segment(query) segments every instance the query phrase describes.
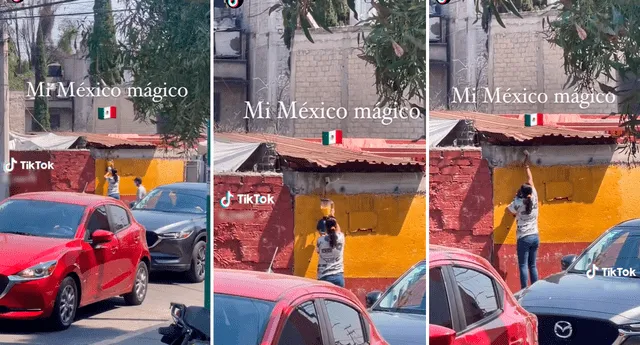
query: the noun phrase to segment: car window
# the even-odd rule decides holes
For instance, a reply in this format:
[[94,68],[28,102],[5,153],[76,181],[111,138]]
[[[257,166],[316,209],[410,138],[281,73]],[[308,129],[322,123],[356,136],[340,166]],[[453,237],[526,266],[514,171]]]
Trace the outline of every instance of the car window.
[[[622,227],[616,229],[612,229],[600,238],[576,260],[569,272],[578,273],[586,273],[590,270],[594,273],[599,275],[603,274],[605,268],[610,271],[627,270],[640,270],[640,235],[633,230]],[[598,268],[593,272],[594,266]]]
[[109,205],[109,210],[111,214],[112,226],[114,232],[121,230],[129,226],[130,224],[129,216],[127,212],[124,208],[117,206],[113,205]]
[[26,236],[30,236],[52,238],[63,238],[70,239],[74,238],[85,212],[84,206],[56,202],[35,200],[17,199],[9,199],[0,205],[0,233],[12,233]]
[[107,214],[105,206],[101,206],[95,209],[89,219],[87,227],[87,233],[89,238],[92,235],[94,231],[99,230],[106,230],[111,231]]
[[429,323],[453,329],[451,313],[446,290],[442,268],[438,267],[429,269],[429,290],[430,294],[429,319]]
[[325,300],[326,308],[334,340],[334,345],[362,345],[367,343],[367,341],[363,327],[362,317],[358,311],[342,303],[328,300]]
[[159,188],[152,191],[144,198],[133,207],[133,210],[149,210],[163,212],[175,212],[201,214],[206,213],[206,196],[202,193],[199,194],[197,191],[181,190],[174,190],[163,188]]
[[261,344],[262,339],[273,309],[276,303],[251,298],[218,294],[214,294],[214,302],[213,304],[215,317],[214,320],[214,344],[253,345]]
[[492,315],[499,307],[494,281],[492,278],[478,271],[463,267],[453,267],[453,271],[456,283],[462,302],[463,310],[467,326],[474,324]]
[[323,343],[318,315],[314,303],[311,301],[299,304],[289,316],[284,327],[279,340],[278,345],[322,345]]
[[420,314],[426,315],[426,264],[420,264],[412,269],[388,290],[381,298],[380,302],[371,309],[379,311],[387,311]]

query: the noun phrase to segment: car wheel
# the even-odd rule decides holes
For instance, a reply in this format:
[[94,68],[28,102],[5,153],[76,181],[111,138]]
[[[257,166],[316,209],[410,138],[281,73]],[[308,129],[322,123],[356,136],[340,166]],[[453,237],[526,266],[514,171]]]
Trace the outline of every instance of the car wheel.
[[143,262],[139,262],[137,269],[135,279],[132,289],[132,291],[128,293],[123,296],[126,304],[131,306],[138,305],[142,304],[146,296],[147,291],[148,287],[149,273],[147,265]]
[[78,298],[78,288],[75,281],[72,277],[66,277],[61,283],[58,292],[52,314],[49,320],[53,329],[58,330],[64,330],[70,327],[75,318],[77,307],[79,303]]
[[192,252],[192,256],[191,265],[189,271],[187,271],[187,277],[188,281],[194,283],[198,283],[204,281],[205,277],[206,251],[206,241],[200,241],[195,244]]

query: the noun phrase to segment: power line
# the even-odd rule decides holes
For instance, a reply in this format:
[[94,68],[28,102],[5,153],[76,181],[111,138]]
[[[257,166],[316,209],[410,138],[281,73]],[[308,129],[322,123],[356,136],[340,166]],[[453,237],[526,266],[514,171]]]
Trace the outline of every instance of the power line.
[[[90,12],[70,13],[65,13],[46,15],[42,15],[24,16],[7,18],[10,19],[27,19],[38,18],[55,17],[74,16],[85,15],[89,15],[99,13],[112,13],[121,12],[134,11],[130,9],[119,9],[121,10],[101,11],[96,12],[94,11]],[[0,14],[2,13],[1,11]]]
[[30,6],[18,7],[1,11],[0,10],[0,15],[6,13],[17,12],[25,10],[38,8],[51,6],[61,4],[80,1],[78,0],[59,0],[61,1],[51,2],[52,3],[39,4]]

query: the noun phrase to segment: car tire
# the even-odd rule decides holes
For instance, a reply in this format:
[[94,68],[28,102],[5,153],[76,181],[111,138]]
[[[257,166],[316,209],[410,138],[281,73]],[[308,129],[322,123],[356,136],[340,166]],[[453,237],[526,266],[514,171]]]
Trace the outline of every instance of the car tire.
[[77,308],[79,304],[79,297],[77,284],[73,278],[67,275],[62,281],[59,288],[52,313],[48,321],[52,329],[58,331],[68,329],[74,321],[75,319]]
[[149,274],[149,270],[145,262],[140,262],[137,268],[133,286],[131,292],[123,295],[126,305],[132,306],[141,305],[145,299],[148,288]]
[[192,283],[199,283],[205,280],[205,275],[206,253],[206,243],[205,239],[200,241],[196,242],[192,251],[192,255],[191,264],[189,270],[186,272],[187,280]]

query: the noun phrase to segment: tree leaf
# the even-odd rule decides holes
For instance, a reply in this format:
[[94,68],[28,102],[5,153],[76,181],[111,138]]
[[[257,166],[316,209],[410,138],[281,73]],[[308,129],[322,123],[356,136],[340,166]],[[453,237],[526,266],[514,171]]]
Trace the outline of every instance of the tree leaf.
[[601,82],[598,82],[600,89],[605,93],[609,93],[616,94],[616,88],[614,87],[609,86]]
[[492,1],[489,2],[490,13],[494,15],[496,19],[496,20],[501,27],[506,28],[506,26],[502,20],[500,16],[500,14],[496,7],[494,2]]
[[308,40],[312,43],[315,43],[310,33],[309,29],[311,26],[306,16],[301,14],[300,17],[300,21],[303,32]]
[[278,3],[274,5],[269,9],[269,15],[270,15],[275,11],[282,7],[282,4],[280,3]]
[[404,50],[397,42],[393,41],[392,40],[392,44],[394,51],[394,52],[397,57],[402,57],[404,54]]
[[503,5],[504,3],[505,7],[515,15],[520,18],[522,18],[522,17],[515,5],[513,4],[512,0],[504,0]]
[[580,38],[580,39],[584,41],[587,37],[587,34],[585,30],[580,26],[576,23],[575,26],[577,32]]
[[349,8],[353,13],[356,20],[360,20],[358,18],[358,14],[356,10],[355,1],[356,0],[347,0],[347,4]]

